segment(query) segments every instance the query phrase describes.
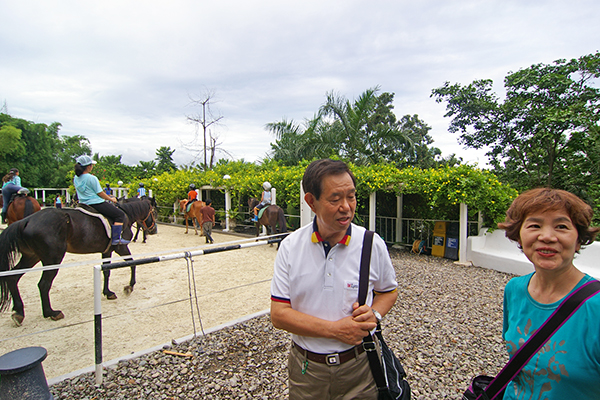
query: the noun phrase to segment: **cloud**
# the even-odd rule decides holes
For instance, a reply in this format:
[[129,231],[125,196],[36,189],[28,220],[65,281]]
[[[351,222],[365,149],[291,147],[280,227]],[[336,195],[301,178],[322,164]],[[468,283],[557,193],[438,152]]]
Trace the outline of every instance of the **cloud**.
[[190,104],[190,97],[197,98],[208,90],[214,91],[217,100],[213,109],[224,117],[221,125],[214,127],[224,149],[237,158],[254,161],[264,157],[274,139],[264,128],[264,124],[287,118],[300,122],[313,116],[331,89],[353,100],[368,88],[380,85],[382,91],[394,92],[396,115],[416,114],[432,127],[432,135],[445,156],[455,152],[469,161],[485,162],[482,152],[465,151],[447,130],[444,106],[430,98],[431,90],[447,81],[465,84],[480,78],[493,79],[500,94],[506,73],[560,58],[572,58],[597,51],[599,35],[596,20],[600,5],[594,1],[458,1],[327,1],[280,2],[208,1],[135,2],[105,1],[95,4],[74,1],[48,2],[40,0],[2,4],[3,23],[0,27],[0,100],[6,101],[10,115],[43,123],[62,122],[61,134],[88,136],[94,152],[123,155],[123,161],[132,164],[155,157],[155,150],[164,145],[176,150],[174,157],[179,165],[191,162],[193,155],[180,145],[193,140],[195,129],[185,118],[196,111]]

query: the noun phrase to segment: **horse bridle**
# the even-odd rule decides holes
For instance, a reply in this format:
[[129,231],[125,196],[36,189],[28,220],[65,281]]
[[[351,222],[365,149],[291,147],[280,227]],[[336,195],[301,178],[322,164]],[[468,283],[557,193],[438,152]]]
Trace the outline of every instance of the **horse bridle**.
[[147,226],[146,221],[150,216],[153,213],[154,209],[155,208],[151,207],[148,214],[144,220],[141,220],[141,223],[144,229],[148,231],[150,231],[155,226],[156,222],[156,218],[154,218],[150,227]]

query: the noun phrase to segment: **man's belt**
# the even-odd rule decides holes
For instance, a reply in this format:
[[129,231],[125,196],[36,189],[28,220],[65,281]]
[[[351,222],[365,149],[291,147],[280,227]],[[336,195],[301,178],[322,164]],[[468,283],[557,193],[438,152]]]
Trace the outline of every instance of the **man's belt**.
[[330,365],[340,365],[346,362],[355,358],[359,354],[364,353],[364,348],[362,344],[354,347],[345,351],[337,353],[326,354],[316,353],[309,351],[303,348],[294,342],[293,343],[293,348],[294,348],[309,360],[320,363]]

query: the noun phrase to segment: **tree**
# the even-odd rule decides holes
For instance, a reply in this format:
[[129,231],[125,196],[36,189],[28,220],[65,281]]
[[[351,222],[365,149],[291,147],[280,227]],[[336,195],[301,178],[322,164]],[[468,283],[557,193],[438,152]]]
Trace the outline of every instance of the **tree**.
[[135,177],[135,167],[123,164],[121,161],[121,155],[113,155],[101,156],[96,152],[92,158],[98,163],[94,168],[93,172],[99,180],[103,181],[114,182],[120,181],[127,182],[131,182]]
[[[210,106],[214,99],[214,92],[208,90],[201,99],[195,99],[190,97],[191,103],[201,107],[201,113],[187,117],[188,121],[201,126],[203,131],[203,167],[206,171],[207,168],[212,168],[212,162],[214,159],[214,154],[217,145],[216,138],[212,136],[212,132],[208,130],[209,127],[219,122],[224,116],[214,116]],[[188,145],[193,149],[195,148],[197,140],[197,132],[194,140]],[[209,151],[212,153],[211,164],[208,164],[208,155]]]
[[436,158],[442,152],[438,149],[428,147],[433,141],[428,134],[429,128],[417,115],[404,117],[399,122],[393,111],[393,100],[394,94],[385,92],[378,95],[379,87],[365,90],[354,103],[333,92],[327,93],[325,102],[314,117],[300,125],[285,119],[281,121],[267,124],[266,128],[274,134],[277,140],[271,144],[273,159],[288,165],[295,165],[301,160],[334,156],[358,165],[364,165],[382,162],[392,162],[399,166],[416,165],[428,167],[434,162],[438,162]]
[[558,60],[549,65],[537,64],[506,76],[504,83],[506,98],[503,102],[492,92],[492,80],[478,80],[466,86],[445,84],[431,92],[438,102],[447,102],[447,117],[452,117],[449,131],[460,133],[459,142],[470,148],[487,148],[489,161],[500,178],[521,190],[538,186],[563,188],[587,197],[582,189],[598,183],[598,152],[600,140],[598,126],[600,119],[600,90],[595,86],[600,75],[600,52],[569,60]]
[[12,160],[20,159],[25,153],[25,146],[21,140],[22,134],[21,136],[22,131],[11,125],[8,124],[0,126],[0,173],[4,174],[5,173],[12,168]]
[[297,165],[302,160],[309,160],[315,158],[322,158],[331,156],[337,154],[335,148],[336,144],[335,139],[329,135],[329,126],[324,124],[322,119],[318,115],[310,120],[306,120],[301,126],[292,120],[288,122],[285,118],[278,122],[265,124],[265,128],[269,130],[276,138],[276,142],[271,144],[273,159],[289,166]]
[[320,114],[324,117],[332,117],[333,121],[330,126],[331,133],[330,137],[340,157],[358,165],[365,165],[371,163],[377,163],[389,158],[390,154],[398,152],[414,152],[414,148],[411,138],[400,130],[395,116],[392,111],[393,93],[383,93],[377,97],[379,87],[375,87],[365,91],[353,103],[341,96],[331,92],[326,95],[326,101],[320,109]]
[[85,137],[81,135],[77,135],[73,136],[60,136],[59,150],[57,156],[58,163],[57,174],[53,182],[49,182],[47,186],[52,187],[68,187],[71,183],[72,175],[70,174],[74,169],[74,165],[77,158],[81,155],[91,153],[91,148],[89,140]]
[[163,146],[156,150],[156,160],[158,163],[156,167],[156,173],[161,174],[165,172],[169,172],[173,170],[177,170],[177,167],[172,158],[172,156],[176,149],[171,150],[171,147]]

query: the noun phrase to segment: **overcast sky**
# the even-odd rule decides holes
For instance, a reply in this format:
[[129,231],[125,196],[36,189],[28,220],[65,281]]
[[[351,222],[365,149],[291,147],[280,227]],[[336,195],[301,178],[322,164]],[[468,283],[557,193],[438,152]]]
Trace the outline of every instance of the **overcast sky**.
[[268,153],[274,138],[263,125],[286,118],[299,122],[312,117],[325,100],[325,93],[334,90],[352,101],[367,89],[379,85],[382,91],[395,93],[395,115],[416,114],[432,128],[431,134],[444,156],[454,153],[469,161],[485,165],[484,153],[461,148],[455,135],[447,132],[449,118],[444,118],[445,106],[430,98],[431,91],[446,82],[466,84],[481,78],[493,79],[499,94],[506,74],[536,64],[593,53],[600,48],[600,0],[541,1],[515,0],[324,1],[243,1],[231,0],[209,1],[83,1],[0,1],[0,101],[12,116],[40,123],[60,122],[62,135],[84,135],[90,140],[93,153],[123,155],[122,162],[131,165],[154,159],[157,147],[171,146],[176,164],[189,164],[194,156],[182,146],[193,141],[196,129],[185,118],[201,111],[190,104],[190,98],[200,99],[208,92],[214,93],[213,113],[224,118],[211,130],[234,159],[258,161]]

